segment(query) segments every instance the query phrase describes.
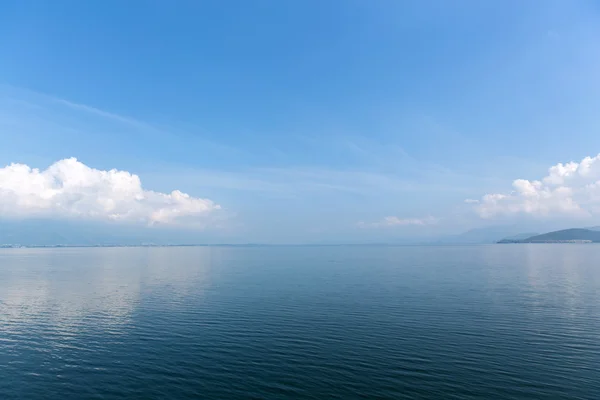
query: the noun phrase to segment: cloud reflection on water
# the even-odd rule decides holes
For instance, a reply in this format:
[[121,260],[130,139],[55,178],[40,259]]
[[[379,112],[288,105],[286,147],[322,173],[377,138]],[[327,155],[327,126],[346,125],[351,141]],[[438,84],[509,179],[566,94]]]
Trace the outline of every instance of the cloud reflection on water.
[[101,329],[117,334],[126,328],[137,308],[143,306],[147,298],[152,298],[153,292],[168,291],[173,302],[163,303],[162,307],[174,307],[193,291],[196,297],[201,295],[200,290],[206,288],[212,248],[70,248],[66,249],[9,249],[0,251],[0,333],[24,333],[33,326],[66,337],[75,334],[85,328]]

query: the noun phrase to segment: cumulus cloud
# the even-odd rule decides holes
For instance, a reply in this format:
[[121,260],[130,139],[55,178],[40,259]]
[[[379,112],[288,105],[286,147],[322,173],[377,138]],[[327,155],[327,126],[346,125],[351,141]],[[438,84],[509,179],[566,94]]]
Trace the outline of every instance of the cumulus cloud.
[[45,217],[76,218],[157,224],[170,224],[197,223],[213,212],[221,208],[209,199],[196,198],[176,190],[169,193],[162,193],[143,189],[139,176],[125,171],[112,170],[106,171],[91,168],[74,158],[59,160],[43,171],[23,164],[12,164],[0,169],[0,217]]
[[587,157],[579,162],[560,163],[549,168],[548,175],[539,180],[531,180],[518,179],[513,182],[513,191],[509,193],[503,193],[487,194],[476,204],[475,209],[482,218],[490,218],[503,215],[525,214],[540,217],[566,216],[581,217],[588,217],[600,214],[600,154],[595,157]]
[[380,227],[387,227],[410,226],[423,226],[436,224],[439,221],[435,218],[430,216],[423,218],[400,218],[396,216],[387,216],[380,221],[369,223],[359,222],[359,227],[371,227],[375,228]]

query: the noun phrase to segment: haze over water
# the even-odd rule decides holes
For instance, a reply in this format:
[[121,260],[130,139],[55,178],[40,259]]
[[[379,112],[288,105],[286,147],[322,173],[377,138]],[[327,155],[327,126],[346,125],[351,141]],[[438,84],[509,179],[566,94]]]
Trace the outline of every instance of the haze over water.
[[450,247],[223,247],[12,249],[0,250],[0,399],[11,399],[414,399],[600,399],[600,245],[494,245]]

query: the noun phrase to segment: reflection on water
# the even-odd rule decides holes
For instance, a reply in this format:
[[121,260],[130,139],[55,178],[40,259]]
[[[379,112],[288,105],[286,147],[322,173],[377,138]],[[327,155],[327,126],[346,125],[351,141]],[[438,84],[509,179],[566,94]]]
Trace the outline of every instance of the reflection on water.
[[233,247],[50,249],[0,249],[0,399],[62,399],[261,398],[265,399],[376,398],[429,398],[598,399],[600,390],[600,245],[500,245],[448,247]]
[[87,328],[107,330],[114,334],[129,323],[133,311],[140,306],[140,296],[143,291],[150,292],[155,288],[166,291],[165,302],[184,297],[189,290],[200,290],[205,286],[211,251],[208,247],[194,250],[194,261],[191,265],[186,257],[186,249],[158,248],[65,248],[61,249],[9,249],[0,253],[0,328],[4,331],[30,327],[37,324],[64,334]]

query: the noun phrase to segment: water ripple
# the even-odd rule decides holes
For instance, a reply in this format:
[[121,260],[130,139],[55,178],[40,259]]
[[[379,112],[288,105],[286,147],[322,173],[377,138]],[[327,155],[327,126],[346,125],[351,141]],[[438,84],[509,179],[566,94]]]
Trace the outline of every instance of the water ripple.
[[521,246],[403,247],[329,247],[73,249],[0,249],[0,399],[493,399],[600,399],[600,286],[600,246],[525,245]]

